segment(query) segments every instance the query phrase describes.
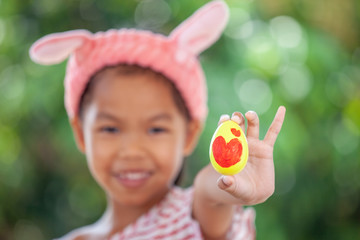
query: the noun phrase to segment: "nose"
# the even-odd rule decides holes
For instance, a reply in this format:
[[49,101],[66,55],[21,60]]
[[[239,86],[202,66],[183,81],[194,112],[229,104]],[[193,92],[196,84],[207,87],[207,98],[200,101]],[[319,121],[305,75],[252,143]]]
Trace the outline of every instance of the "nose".
[[135,134],[130,134],[126,136],[125,136],[119,148],[119,155],[121,159],[128,160],[139,160],[143,159],[144,155],[144,149],[142,139],[141,137]]

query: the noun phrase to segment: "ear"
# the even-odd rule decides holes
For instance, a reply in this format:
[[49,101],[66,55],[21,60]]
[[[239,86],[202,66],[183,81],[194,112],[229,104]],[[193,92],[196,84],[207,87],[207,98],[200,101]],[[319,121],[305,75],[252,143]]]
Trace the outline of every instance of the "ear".
[[70,56],[70,54],[80,47],[88,40],[91,38],[91,33],[85,30],[74,30],[60,33],[56,33],[45,36],[34,43],[30,49],[30,56],[33,61],[44,65],[48,65],[60,63]]
[[184,154],[185,156],[189,156],[192,153],[196,146],[199,139],[200,135],[201,134],[203,125],[202,124],[199,120],[191,120],[188,124],[187,134],[185,146],[184,150]]
[[207,48],[217,40],[220,36],[225,27],[229,17],[229,11],[227,6],[225,2],[219,0],[217,1],[213,1],[205,5],[197,11],[180,25],[175,29],[174,29],[170,35],[170,38],[178,42],[179,45],[188,49],[197,55]]
[[85,153],[85,142],[84,137],[83,126],[82,122],[77,115],[71,119],[70,120],[70,125],[71,125],[75,140],[76,143],[79,150],[83,153]]

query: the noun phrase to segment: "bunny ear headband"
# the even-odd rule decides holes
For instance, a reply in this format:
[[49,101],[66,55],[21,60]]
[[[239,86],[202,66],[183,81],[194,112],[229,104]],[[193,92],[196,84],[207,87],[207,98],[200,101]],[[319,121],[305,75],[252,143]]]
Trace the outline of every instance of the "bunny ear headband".
[[110,30],[93,34],[85,30],[76,30],[51,34],[40,39],[33,44],[30,50],[30,56],[33,61],[46,65],[57,64],[69,57],[65,79],[65,105],[69,118],[73,118],[78,112],[80,99],[89,80],[96,72],[107,66],[113,66],[121,63],[137,65],[150,68],[161,73],[173,82],[181,94],[192,117],[203,122],[207,115],[207,91],[205,77],[197,56],[219,38],[228,20],[228,8],[224,1],[218,0],[206,4],[185,21],[172,31],[168,37],[147,31],[131,29]]

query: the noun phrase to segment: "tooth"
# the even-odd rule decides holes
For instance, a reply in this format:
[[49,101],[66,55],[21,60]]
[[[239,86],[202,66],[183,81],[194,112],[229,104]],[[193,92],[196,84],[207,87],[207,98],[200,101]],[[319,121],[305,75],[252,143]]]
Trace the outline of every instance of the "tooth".
[[122,178],[126,178],[132,180],[136,180],[144,178],[148,176],[150,174],[146,172],[126,172],[128,173],[123,173],[119,175]]

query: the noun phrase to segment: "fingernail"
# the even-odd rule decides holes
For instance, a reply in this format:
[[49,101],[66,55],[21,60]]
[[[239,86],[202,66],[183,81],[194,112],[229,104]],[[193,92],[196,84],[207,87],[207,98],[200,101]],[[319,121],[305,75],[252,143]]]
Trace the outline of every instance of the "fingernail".
[[229,115],[225,114],[223,114],[222,116],[221,114],[220,121],[224,121],[229,119],[230,118]]
[[248,118],[251,117],[249,118],[254,118],[256,113],[253,111],[248,111],[246,114]]
[[231,186],[232,182],[229,176],[223,176],[222,179],[222,181],[224,184],[225,185],[228,187]]
[[239,116],[237,115],[233,115],[232,118],[233,121],[239,124],[241,123],[241,120]]

